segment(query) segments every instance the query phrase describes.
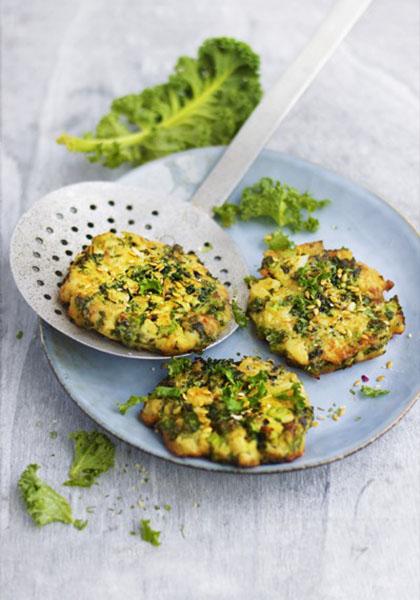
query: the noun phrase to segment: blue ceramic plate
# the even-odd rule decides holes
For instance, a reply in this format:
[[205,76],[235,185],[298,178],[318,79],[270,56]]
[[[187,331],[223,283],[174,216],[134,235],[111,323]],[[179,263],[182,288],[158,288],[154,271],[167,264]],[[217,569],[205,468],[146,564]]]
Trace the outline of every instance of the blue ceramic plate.
[[[318,427],[309,430],[305,455],[294,462],[263,466],[248,470],[212,463],[206,460],[177,458],[165,449],[159,436],[140,423],[137,418],[138,409],[132,409],[125,417],[119,414],[116,405],[134,394],[144,395],[162,378],[164,361],[151,362],[110,356],[81,345],[44,324],[42,328],[44,345],[53,369],[69,394],[84,411],[107,430],[129,443],[156,456],[184,465],[228,472],[265,473],[295,470],[324,464],[346,456],[364,447],[386,431],[400,419],[414,403],[418,384],[418,358],[420,354],[419,315],[420,281],[420,243],[416,233],[406,221],[386,203],[369,192],[318,166],[299,159],[265,150],[253,166],[240,186],[249,185],[262,176],[277,178],[302,190],[309,190],[316,198],[329,198],[333,201],[320,215],[321,227],[316,234],[295,235],[296,243],[322,238],[327,248],[349,246],[358,259],[376,268],[389,279],[397,283],[393,291],[398,294],[406,316],[407,332],[391,341],[386,355],[343,371],[325,375],[318,381],[300,374],[314,406],[320,419]],[[187,200],[221,154],[221,148],[206,148],[173,155],[134,170],[122,178],[121,182],[157,190],[162,194]],[[272,227],[262,224],[242,223],[231,228],[231,233],[243,252],[251,272],[256,274],[264,247],[262,238]],[[237,358],[238,354],[270,356],[265,344],[256,339],[253,329],[238,331],[222,344],[207,352],[207,356]],[[377,398],[363,398],[349,394],[350,386],[363,374],[367,375],[374,386],[376,376],[385,375],[383,386],[391,391],[389,395]],[[346,405],[346,414],[337,421],[321,417],[328,414],[328,408]],[[387,361],[393,361],[393,369],[384,368]]]

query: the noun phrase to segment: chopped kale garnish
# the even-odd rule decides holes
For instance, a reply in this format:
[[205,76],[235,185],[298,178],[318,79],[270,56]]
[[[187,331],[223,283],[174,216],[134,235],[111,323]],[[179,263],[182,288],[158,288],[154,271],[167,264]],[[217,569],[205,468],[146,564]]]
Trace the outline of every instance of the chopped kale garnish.
[[157,386],[153,392],[155,396],[165,398],[180,398],[181,396],[181,391],[178,389],[174,387],[163,386],[161,385],[162,386]]
[[366,397],[370,397],[372,398],[381,396],[386,395],[390,393],[390,391],[385,389],[376,388],[369,386],[363,385],[360,390],[361,394]]
[[232,309],[235,321],[239,326],[239,327],[244,328],[246,327],[248,323],[248,319],[245,313],[238,304],[236,300],[234,300],[236,299],[232,300]]
[[147,542],[156,547],[161,545],[160,539],[161,531],[153,530],[150,525],[150,520],[142,519],[140,522],[140,533],[141,539]]
[[175,377],[181,373],[191,368],[192,360],[184,357],[176,358],[171,359],[167,366],[168,373],[170,377]]
[[118,406],[119,412],[123,415],[125,415],[127,411],[131,408],[140,404],[145,401],[146,397],[144,396],[143,396],[131,395],[127,401],[123,403],[119,403]]

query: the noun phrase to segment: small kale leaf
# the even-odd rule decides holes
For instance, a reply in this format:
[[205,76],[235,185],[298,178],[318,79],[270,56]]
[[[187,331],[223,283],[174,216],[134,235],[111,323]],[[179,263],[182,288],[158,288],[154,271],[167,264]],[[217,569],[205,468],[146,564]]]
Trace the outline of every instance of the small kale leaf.
[[76,528],[80,530],[87,526],[87,522],[73,518],[70,505],[66,499],[43,481],[38,475],[37,472],[40,467],[36,464],[29,464],[21,475],[18,484],[21,494],[27,510],[32,519],[37,526],[42,526],[54,522],[61,522],[67,524],[71,524]]
[[140,533],[141,539],[149,543],[154,546],[160,546],[161,544],[160,539],[161,531],[153,530],[150,525],[150,519],[142,519],[140,522]]
[[145,401],[147,397],[143,396],[132,395],[127,401],[123,403],[119,403],[118,406],[119,412],[123,415],[125,415],[128,410],[133,407]]
[[77,431],[69,434],[69,439],[74,440],[74,452],[73,461],[69,470],[69,479],[63,484],[68,486],[91,487],[99,475],[105,472],[115,465],[115,446],[108,437],[102,433],[95,431]]

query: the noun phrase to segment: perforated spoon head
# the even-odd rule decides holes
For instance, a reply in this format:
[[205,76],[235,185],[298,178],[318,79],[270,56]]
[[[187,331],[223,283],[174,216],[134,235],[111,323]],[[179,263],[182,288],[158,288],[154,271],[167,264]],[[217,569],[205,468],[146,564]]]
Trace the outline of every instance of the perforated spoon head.
[[[249,273],[246,264],[232,239],[204,212],[186,202],[163,198],[147,190],[108,182],[87,182],[64,187],[47,195],[33,205],[21,218],[14,232],[11,245],[11,267],[17,285],[24,298],[41,318],[66,335],[90,347],[118,356],[146,359],[163,359],[163,355],[144,350],[130,349],[91,330],[80,328],[71,321],[59,299],[59,287],[68,270],[73,259],[94,236],[109,231],[117,233],[127,231],[169,244],[179,244],[187,251],[194,250],[213,276],[222,282],[241,307],[246,307],[247,289],[243,278]],[[232,320],[212,345],[220,343],[236,330],[237,324]]]

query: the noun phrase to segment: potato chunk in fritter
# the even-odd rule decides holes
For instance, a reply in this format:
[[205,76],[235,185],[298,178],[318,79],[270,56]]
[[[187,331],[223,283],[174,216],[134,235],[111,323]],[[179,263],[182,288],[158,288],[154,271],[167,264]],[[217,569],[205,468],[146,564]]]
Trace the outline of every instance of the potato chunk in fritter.
[[272,362],[252,357],[245,357],[239,363],[229,359],[190,360],[183,358],[173,359],[168,366],[168,377],[147,396],[140,417],[144,424],[157,429],[162,435],[166,447],[178,456],[207,457],[216,462],[232,463],[242,467],[253,467],[263,463],[291,461],[302,455],[304,451],[306,433],[312,422],[313,412],[301,383],[295,374]]
[[394,286],[393,282],[385,280],[376,270],[356,261],[350,250],[344,248],[337,250],[325,250],[322,241],[300,245],[293,249],[266,252],[260,270],[262,278],[251,281],[248,308],[248,314],[255,324],[258,335],[269,343],[271,351],[284,356],[289,363],[302,368],[315,377],[383,354],[390,339],[404,331],[404,317],[397,295],[386,301],[383,294]]
[[124,233],[120,236],[112,233],[105,233],[95,237],[87,248],[76,257],[60,290],[60,299],[68,308],[68,314],[77,325],[94,330],[133,349],[144,349],[167,355],[173,355],[202,350],[218,338],[232,316],[228,292],[222,284],[212,276],[194,252],[185,253],[179,245],[170,246],[160,242],[152,241],[131,233]]

